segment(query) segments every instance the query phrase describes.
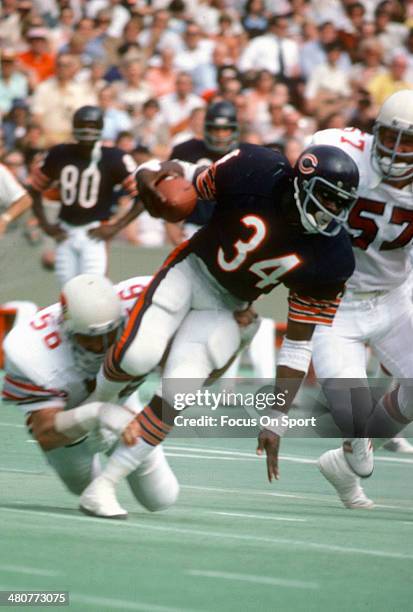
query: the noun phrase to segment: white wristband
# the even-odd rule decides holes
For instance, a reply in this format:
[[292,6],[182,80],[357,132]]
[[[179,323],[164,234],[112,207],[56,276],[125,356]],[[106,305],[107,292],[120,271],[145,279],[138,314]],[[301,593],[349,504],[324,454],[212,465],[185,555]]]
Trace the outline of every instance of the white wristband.
[[283,436],[289,425],[289,419],[288,415],[280,411],[276,410],[271,410],[269,415],[261,415],[260,421],[264,429],[272,432],[276,434],[281,437]]

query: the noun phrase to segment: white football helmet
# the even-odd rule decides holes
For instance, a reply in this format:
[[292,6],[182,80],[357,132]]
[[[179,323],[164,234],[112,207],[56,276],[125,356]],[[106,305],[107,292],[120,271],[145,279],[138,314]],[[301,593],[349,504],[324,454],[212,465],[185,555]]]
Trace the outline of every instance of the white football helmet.
[[[413,138],[413,90],[402,90],[393,94],[385,100],[378,114],[373,130],[374,136],[372,150],[372,165],[385,180],[392,182],[402,181],[413,177],[413,140],[409,151],[399,152],[398,148],[403,142],[406,136]],[[383,130],[392,130],[394,137],[391,148],[383,144]]]
[[[62,324],[64,330],[72,341],[73,352],[77,365],[85,370],[87,374],[94,376],[97,372],[103,360],[104,353],[109,345],[106,339],[108,334],[118,329],[120,331],[123,323],[121,307],[121,303],[113,285],[108,278],[91,274],[83,274],[73,278],[65,284],[62,290],[60,300],[62,311]],[[76,334],[87,336],[102,336],[105,340],[103,344],[105,350],[101,353],[97,353],[84,349],[75,338]]]

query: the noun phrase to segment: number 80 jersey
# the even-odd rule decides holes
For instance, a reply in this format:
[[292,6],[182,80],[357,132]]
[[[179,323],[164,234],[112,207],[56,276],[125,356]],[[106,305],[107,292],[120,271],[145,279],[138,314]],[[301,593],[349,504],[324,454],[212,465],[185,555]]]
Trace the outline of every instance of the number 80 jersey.
[[57,145],[51,148],[39,167],[34,170],[32,177],[33,187],[39,191],[44,191],[53,181],[58,181],[59,185],[60,198],[62,205],[59,216],[60,220],[76,226],[84,225],[94,221],[104,221],[110,217],[110,210],[114,202],[114,190],[117,185],[121,186],[132,196],[136,196],[136,189],[135,174],[137,166],[132,157],[116,147],[108,147],[102,146],[98,154],[98,158],[95,163],[91,163],[90,152],[80,145],[75,143]]
[[339,147],[351,156],[358,166],[360,174],[359,197],[349,215],[348,226],[352,239],[356,264],[355,272],[346,285],[350,291],[389,291],[402,284],[412,269],[409,254],[413,237],[413,194],[412,183],[403,189],[398,189],[381,181],[381,177],[372,166],[371,155],[373,136],[354,128],[347,128],[343,130],[331,129],[318,132],[313,136],[312,144],[325,144]]

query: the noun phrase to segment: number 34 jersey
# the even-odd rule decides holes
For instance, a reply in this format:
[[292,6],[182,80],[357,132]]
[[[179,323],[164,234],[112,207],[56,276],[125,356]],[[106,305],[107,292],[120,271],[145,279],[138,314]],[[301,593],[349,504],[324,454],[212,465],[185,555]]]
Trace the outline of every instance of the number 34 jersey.
[[[38,311],[31,321],[16,325],[7,335],[3,346],[6,358],[6,373],[3,386],[3,400],[13,401],[26,412],[52,407],[69,409],[75,407],[87,398],[91,391],[90,381],[94,378],[76,363],[71,342],[62,328],[61,307],[58,303]],[[123,315],[126,320],[136,300],[149,283],[153,277],[146,276],[128,279],[115,286],[121,301]]]
[[110,216],[110,210],[114,202],[114,193],[115,187],[120,186],[131,196],[136,196],[136,187],[135,174],[137,166],[132,157],[116,147],[108,147],[102,146],[97,152],[97,160],[91,161],[90,151],[85,152],[85,148],[77,143],[56,145],[50,149],[38,168],[34,170],[32,177],[33,187],[39,191],[44,191],[52,182],[57,181],[59,185],[60,199],[62,204],[59,219],[77,227],[95,221],[106,221]]
[[380,176],[372,167],[371,156],[373,136],[354,128],[347,128],[343,130],[331,129],[318,132],[313,136],[312,144],[326,144],[340,147],[352,157],[358,166],[360,174],[359,197],[349,214],[348,227],[351,234],[357,268],[347,284],[348,290],[361,291],[392,290],[403,283],[411,271],[410,252],[413,236],[413,188],[411,184],[401,190],[382,182]]
[[291,221],[296,211],[294,197],[292,168],[284,156],[276,151],[252,145],[244,145],[242,149],[233,151],[197,175],[194,182],[201,197],[215,199],[217,203],[212,219],[190,241],[188,247],[202,259],[210,272],[226,290],[240,299],[250,302],[282,283],[290,289],[290,319],[295,310],[294,320],[311,323],[331,323],[336,306],[335,300],[355,267],[350,240],[344,229],[337,237],[329,237],[318,234],[305,234],[301,224],[293,225]]

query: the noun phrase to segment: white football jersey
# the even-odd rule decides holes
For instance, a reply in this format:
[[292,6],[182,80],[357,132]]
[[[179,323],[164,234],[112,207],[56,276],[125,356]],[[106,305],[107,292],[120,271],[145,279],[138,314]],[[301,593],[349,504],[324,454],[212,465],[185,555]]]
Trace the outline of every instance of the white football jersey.
[[359,196],[349,215],[348,228],[352,236],[356,263],[356,270],[347,283],[349,291],[362,291],[391,290],[400,285],[406,280],[411,270],[409,253],[413,237],[413,188],[412,183],[400,190],[382,182],[380,176],[373,168],[371,162],[371,152],[373,136],[354,128],[347,128],[343,130],[331,129],[318,132],[313,136],[311,144],[323,144],[337,146],[350,155],[357,165],[360,173]]
[[[90,381],[86,381],[84,371],[76,365],[72,349],[72,344],[62,328],[61,315],[61,305],[57,303],[37,312],[31,320],[15,326],[8,334],[3,345],[6,361],[6,373],[3,390],[3,399],[13,401],[23,408],[25,412],[52,407],[72,409],[82,402],[91,394]],[[123,316],[127,319],[136,300],[151,280],[150,275],[126,280],[115,286],[121,300]]]

